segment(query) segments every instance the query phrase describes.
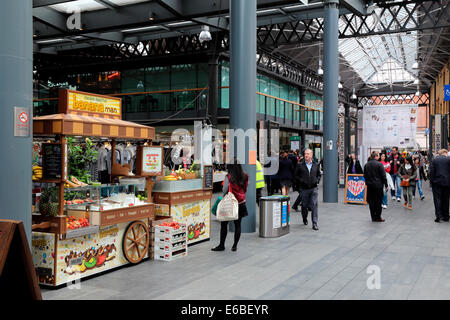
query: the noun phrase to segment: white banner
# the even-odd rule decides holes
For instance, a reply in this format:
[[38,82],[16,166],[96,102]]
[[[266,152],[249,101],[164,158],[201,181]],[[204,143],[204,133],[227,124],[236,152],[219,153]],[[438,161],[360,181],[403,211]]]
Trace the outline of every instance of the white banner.
[[368,147],[373,148],[382,148],[385,146],[396,146],[400,148],[412,147],[416,147],[416,143],[415,139],[417,126],[418,108],[417,104],[404,104],[402,105],[368,105],[363,108],[363,144]]

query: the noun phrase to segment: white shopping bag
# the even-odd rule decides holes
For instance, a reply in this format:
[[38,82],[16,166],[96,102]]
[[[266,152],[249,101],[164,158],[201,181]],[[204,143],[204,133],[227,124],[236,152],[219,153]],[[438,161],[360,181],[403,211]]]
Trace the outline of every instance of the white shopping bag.
[[233,193],[231,191],[231,183],[229,187],[229,192],[225,195],[218,205],[217,209],[216,216],[219,221],[228,221],[237,220],[238,218],[239,204]]

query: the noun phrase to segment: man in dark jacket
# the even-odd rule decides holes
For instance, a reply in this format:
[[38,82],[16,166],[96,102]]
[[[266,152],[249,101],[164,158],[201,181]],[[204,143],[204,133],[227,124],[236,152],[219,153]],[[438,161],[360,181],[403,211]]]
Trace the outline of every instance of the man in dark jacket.
[[391,190],[392,201],[393,200],[397,199],[397,203],[401,201],[402,189],[400,185],[401,180],[399,176],[398,175],[398,171],[403,163],[403,159],[401,155],[400,155],[398,151],[398,147],[392,147],[392,152],[389,158],[388,157],[388,161],[390,164],[390,174],[396,190]]
[[364,168],[364,175],[365,181],[367,188],[367,200],[369,204],[369,208],[371,216],[373,222],[384,222],[385,220],[381,218],[382,209],[383,187],[388,188],[387,182],[386,173],[383,165],[378,161],[379,157],[379,153],[377,151],[373,151],[368,162]]
[[435,209],[435,213],[436,217],[435,222],[440,222],[440,220],[449,221],[449,204],[450,182],[450,157],[448,157],[448,150],[442,149],[438,151],[438,155],[432,162],[430,166],[429,174],[429,178],[432,189]]
[[312,210],[311,217],[312,215],[313,229],[315,230],[319,230],[318,225],[318,186],[320,181],[321,175],[318,163],[313,161],[312,156],[313,158],[312,150],[306,148],[304,158],[297,166],[294,175],[299,190],[299,194],[293,206],[294,210],[298,211],[298,206],[301,200],[303,222],[306,226],[308,223],[308,209]]

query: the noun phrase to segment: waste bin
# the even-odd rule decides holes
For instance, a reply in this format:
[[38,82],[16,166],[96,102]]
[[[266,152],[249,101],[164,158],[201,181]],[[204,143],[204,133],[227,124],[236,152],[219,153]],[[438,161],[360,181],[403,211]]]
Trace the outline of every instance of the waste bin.
[[285,235],[289,233],[290,217],[290,196],[273,195],[273,196],[260,197],[260,237],[265,237],[269,238],[274,237],[279,237]]

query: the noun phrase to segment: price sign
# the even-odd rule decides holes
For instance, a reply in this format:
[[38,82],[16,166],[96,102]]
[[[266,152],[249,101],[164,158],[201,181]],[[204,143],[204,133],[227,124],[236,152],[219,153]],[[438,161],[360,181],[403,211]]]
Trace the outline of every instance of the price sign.
[[42,146],[43,152],[43,156],[42,160],[43,166],[43,176],[44,180],[61,180],[63,176],[63,167],[62,148],[62,144],[58,143],[44,143]]
[[163,148],[158,146],[138,146],[137,170],[137,174],[141,176],[155,176],[162,175],[163,167]]
[[205,165],[204,167],[203,174],[203,189],[213,189],[213,175],[214,169],[213,171],[213,166],[209,165]]

